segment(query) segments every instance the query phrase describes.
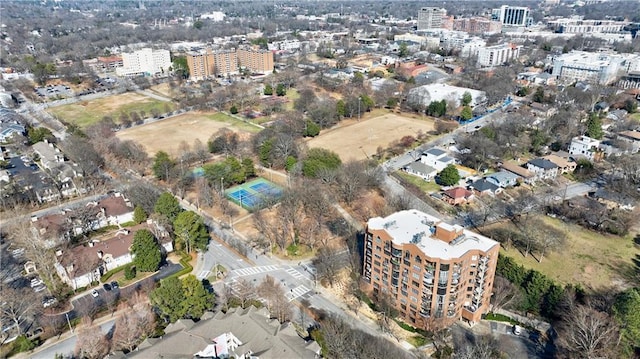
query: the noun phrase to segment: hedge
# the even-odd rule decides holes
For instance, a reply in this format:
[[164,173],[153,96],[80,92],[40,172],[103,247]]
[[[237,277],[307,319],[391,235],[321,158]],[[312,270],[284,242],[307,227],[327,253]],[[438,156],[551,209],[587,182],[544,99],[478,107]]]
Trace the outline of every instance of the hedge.
[[179,278],[183,275],[190,273],[193,269],[193,268],[190,264],[191,257],[188,253],[182,252],[178,252],[181,256],[181,258],[179,262],[183,267],[181,270],[167,277],[168,278],[175,277]]
[[133,265],[133,263],[130,263],[126,264],[108,271],[104,274],[101,276],[100,281],[104,283],[110,279],[113,275],[119,272],[124,270],[127,267]]

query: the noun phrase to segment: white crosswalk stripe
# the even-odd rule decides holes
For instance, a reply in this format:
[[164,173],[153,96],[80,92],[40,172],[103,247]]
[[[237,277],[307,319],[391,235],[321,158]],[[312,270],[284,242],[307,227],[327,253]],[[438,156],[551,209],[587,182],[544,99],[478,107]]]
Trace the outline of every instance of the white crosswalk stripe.
[[292,289],[288,292],[285,295],[289,301],[292,301],[297,298],[304,295],[305,294],[311,290],[303,285],[301,285],[297,287],[293,289]]
[[260,266],[252,267],[237,269],[231,272],[236,276],[245,276],[258,274],[277,270],[279,269],[278,266],[274,265],[269,265],[267,266]]
[[301,273],[295,269],[291,267],[290,266],[287,270],[286,268],[286,272],[292,276],[296,279],[300,279],[305,278],[304,274]]
[[197,276],[197,278],[201,280],[207,278],[211,273],[211,271],[207,270],[202,270]]

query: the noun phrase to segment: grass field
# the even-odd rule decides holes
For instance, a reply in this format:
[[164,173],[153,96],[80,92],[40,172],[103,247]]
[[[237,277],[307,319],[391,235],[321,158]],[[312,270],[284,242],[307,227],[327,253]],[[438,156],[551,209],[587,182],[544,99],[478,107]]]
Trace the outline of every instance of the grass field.
[[123,94],[106,97],[90,101],[84,101],[57,107],[48,110],[54,115],[67,122],[76,124],[81,127],[85,127],[94,123],[106,116],[111,116],[117,124],[121,113],[127,113],[144,111],[149,117],[154,109],[162,113],[174,110],[175,106],[173,103],[160,101],[137,93],[125,93]]
[[431,193],[440,191],[440,186],[433,181],[426,181],[419,177],[410,174],[403,171],[397,171],[398,174],[409,182],[417,186],[424,191],[428,193]]
[[[585,229],[577,225],[565,223],[559,220],[544,216],[543,222],[566,231],[568,238],[565,247],[557,251],[546,254],[540,264],[537,260],[539,254],[529,255],[526,259],[516,248],[501,249],[502,252],[527,268],[533,268],[545,274],[554,280],[561,283],[579,283],[588,288],[599,289],[617,285],[624,286],[628,285],[628,275],[633,266],[632,260],[640,251],[632,242],[632,235],[623,238],[605,235]],[[512,224],[500,224],[503,225],[512,226]]]
[[415,118],[389,112],[388,110],[380,110],[369,114],[359,121],[355,120],[343,120],[338,126],[321,132],[319,136],[307,141],[309,147],[320,147],[336,152],[344,162],[351,159],[361,160],[374,155],[378,147],[387,148],[391,142],[408,135],[415,136],[418,131],[426,133],[433,130],[433,121],[429,118]]
[[118,132],[117,135],[121,140],[132,140],[141,144],[146,150],[149,155],[153,156],[157,151],[162,150],[174,155],[178,152],[179,145],[182,141],[186,141],[191,146],[195,139],[199,139],[202,143],[206,144],[211,135],[222,128],[227,128],[233,131],[245,133],[248,137],[249,132],[254,132],[259,129],[240,121],[222,113],[210,113],[192,112],[149,124],[130,128]]

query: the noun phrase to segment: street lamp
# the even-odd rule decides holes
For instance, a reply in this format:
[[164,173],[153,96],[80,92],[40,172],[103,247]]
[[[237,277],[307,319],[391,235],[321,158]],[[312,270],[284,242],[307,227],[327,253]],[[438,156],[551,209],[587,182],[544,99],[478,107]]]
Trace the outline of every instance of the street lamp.
[[358,99],[358,121],[361,117],[361,102],[362,98],[361,95]]

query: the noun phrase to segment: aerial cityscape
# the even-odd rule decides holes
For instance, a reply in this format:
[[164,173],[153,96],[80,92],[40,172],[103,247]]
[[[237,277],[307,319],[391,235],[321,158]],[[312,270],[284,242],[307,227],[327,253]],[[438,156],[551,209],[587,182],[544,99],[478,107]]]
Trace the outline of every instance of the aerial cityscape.
[[7,0],[0,2],[0,357],[45,359],[204,358],[220,359],[381,358],[413,359],[640,358],[640,0],[431,1],[85,0]]

